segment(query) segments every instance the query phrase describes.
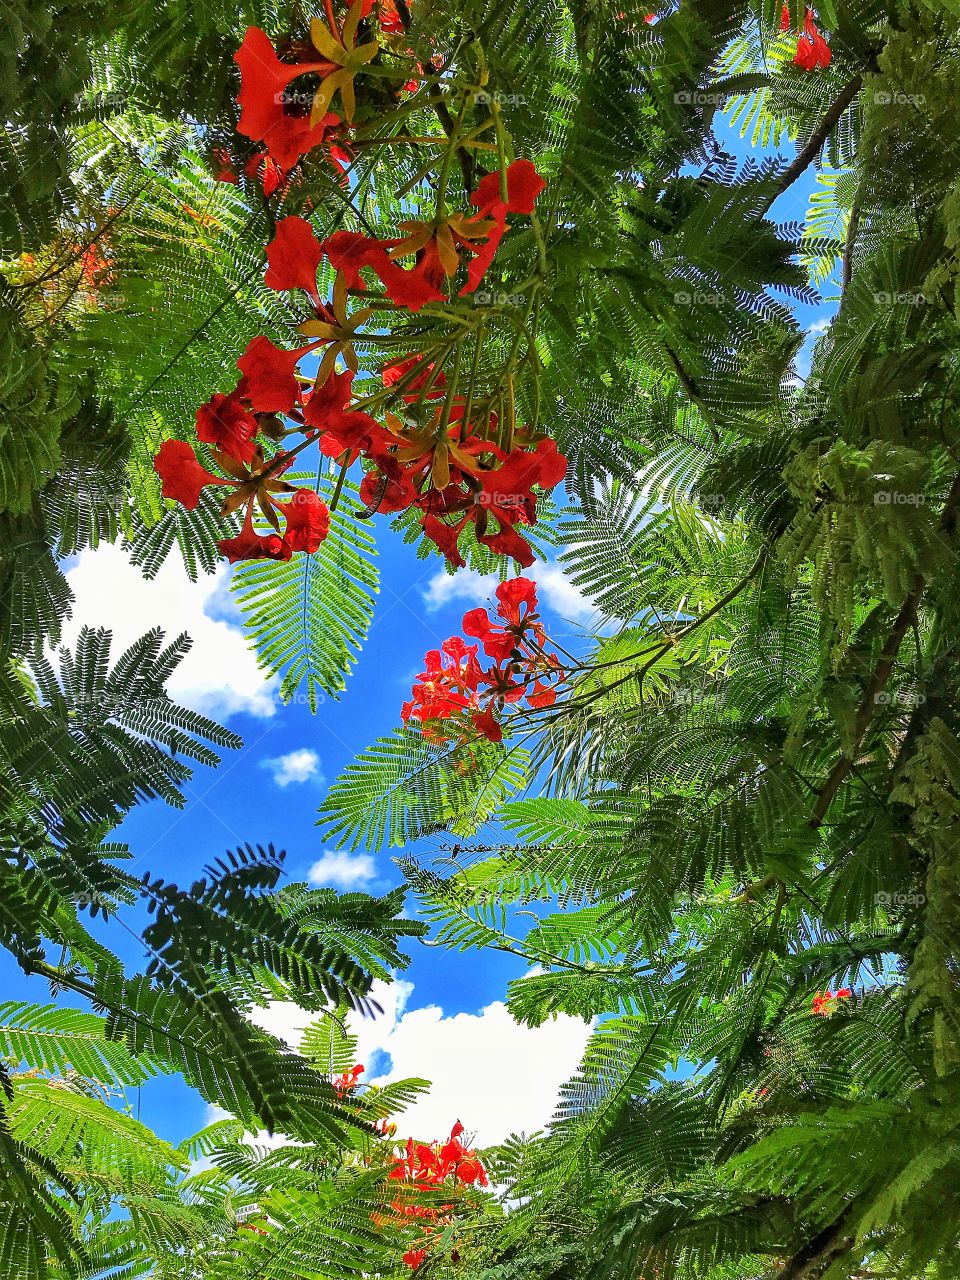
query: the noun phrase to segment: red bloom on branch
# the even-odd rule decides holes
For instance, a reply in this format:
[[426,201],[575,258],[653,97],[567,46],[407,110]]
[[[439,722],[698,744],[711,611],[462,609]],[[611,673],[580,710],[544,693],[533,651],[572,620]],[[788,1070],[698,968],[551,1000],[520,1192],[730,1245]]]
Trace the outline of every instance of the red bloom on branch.
[[[793,60],[794,64],[807,71],[829,67],[832,57],[830,47],[817,27],[813,10],[809,7],[805,9],[804,26],[799,38],[796,52]],[[781,31],[789,31],[791,26],[789,6],[784,3],[781,14]]]
[[234,58],[241,71],[241,87],[237,100],[241,110],[236,129],[243,135],[264,144],[270,157],[281,169],[289,171],[303,155],[322,142],[329,127],[323,121],[311,126],[309,107],[288,91],[292,81],[305,74],[314,73],[324,78],[336,69],[332,63],[316,56],[305,62],[286,62],[279,59],[269,39],[261,29],[250,26]]
[[280,291],[300,288],[305,290],[315,302],[320,302],[317,290],[317,273],[323,253],[321,245],[309,223],[303,218],[291,216],[278,221],[274,238],[266,248],[268,267],[264,277],[265,283],[274,290]]
[[[388,1176],[391,1180],[408,1185],[408,1192],[398,1190],[396,1199],[390,1202],[396,1225],[417,1224],[419,1241],[403,1255],[403,1262],[414,1270],[425,1260],[437,1227],[451,1224],[454,1204],[420,1203],[409,1197],[420,1191],[433,1192],[445,1185],[488,1185],[487,1172],[474,1151],[468,1149],[459,1141],[464,1129],[458,1120],[445,1143],[425,1144],[408,1139],[404,1156],[397,1159]],[[451,1261],[460,1260],[457,1251],[453,1248],[450,1252]],[[382,1223],[390,1220],[376,1216],[375,1221]]]
[[[537,600],[535,583],[522,577],[504,582],[497,588],[499,624],[482,608],[469,611],[462,617],[465,635],[481,640],[486,655],[495,659],[494,665],[483,671],[477,659],[477,649],[457,636],[445,641],[441,651],[427,653],[425,671],[418,676],[411,701],[404,704],[401,715],[403,722],[418,721],[426,739],[437,742],[466,741],[478,734],[496,743],[503,739],[503,726],[496,713],[525,697],[530,708],[545,708],[556,702],[556,685],[566,677],[558,656],[547,648],[548,640],[536,612]],[[454,660],[445,666],[443,654]],[[459,1138],[461,1130],[453,1132],[451,1140]]]
[[498,625],[491,620],[486,609],[478,608],[467,612],[463,618],[463,629],[465,634],[480,640],[485,654],[499,661],[507,660],[524,641],[525,633],[531,629],[541,641],[543,637],[543,629],[537,621],[537,603],[536,584],[527,578],[519,577],[499,584],[495,593],[499,602],[497,612],[506,625]]
[[319,344],[314,343],[292,350],[279,349],[266,336],[258,336],[251,340],[237,364],[243,377],[237,393],[247,399],[253,412],[288,413],[300,399],[300,385],[293,371],[301,358]]
[[233,538],[219,541],[218,547],[231,563],[243,560],[260,559],[272,559],[286,561],[291,557],[291,548],[280,535],[275,533],[265,536],[258,536],[253,529],[253,502],[247,504],[244,521],[240,534]]
[[201,490],[208,484],[223,484],[228,483],[209,472],[199,463],[191,446],[184,442],[170,439],[163,442],[154,460],[154,468],[161,479],[163,496],[178,502],[187,509],[191,510],[197,507]]
[[229,395],[216,394],[196,411],[196,437],[202,442],[216,446],[234,460],[248,464],[252,461],[256,447],[254,441],[258,428],[257,419],[243,407],[239,393],[235,391]]
[[335,1089],[341,1097],[356,1088],[360,1077],[363,1073],[365,1069],[362,1064],[356,1064],[349,1072],[345,1071],[332,1082]]
[[499,172],[487,174],[469,198],[481,215],[492,219],[494,226],[468,269],[467,283],[461,291],[461,296],[470,293],[476,289],[490,265],[506,229],[506,214],[511,213],[529,215],[533,213],[535,201],[546,185],[530,161],[521,159],[510,164],[506,171],[506,199],[503,198]]
[[320,432],[320,450],[328,457],[338,457],[346,451],[373,450],[377,441],[386,440],[388,435],[369,414],[346,408],[350,403],[353,372],[346,370],[340,373],[331,374],[322,386],[315,388],[307,398],[304,409],[304,422]]
[[419,721],[422,727],[426,724],[430,734],[446,736],[439,722],[462,718],[472,711],[481,709],[476,693],[482,673],[476,659],[478,648],[466,646],[460,637],[452,637],[443,643],[440,650],[431,650],[425,656],[425,670],[419,674],[413,688],[411,700],[403,704],[401,718],[405,724],[411,719]]
[[522,159],[512,162],[506,169],[507,197],[503,199],[500,186],[500,174],[496,172],[485,175],[470,198],[480,213],[491,215],[501,206],[505,212],[528,215],[533,213],[535,202],[547,185],[529,160]]
[[393,0],[363,0],[361,16],[366,19],[376,10],[378,20],[382,31],[388,34],[403,35],[405,28],[399,12]]
[[838,1000],[852,997],[852,990],[848,988],[842,988],[835,993],[829,990],[822,993],[817,991],[812,1000],[811,1008],[814,1015],[821,1016],[828,1016],[835,1011]]
[[[315,552],[328,535],[331,516],[327,507],[313,490],[299,487],[287,503],[277,504],[278,509],[286,519],[284,540],[291,551]],[[354,1068],[359,1073],[363,1068]]]

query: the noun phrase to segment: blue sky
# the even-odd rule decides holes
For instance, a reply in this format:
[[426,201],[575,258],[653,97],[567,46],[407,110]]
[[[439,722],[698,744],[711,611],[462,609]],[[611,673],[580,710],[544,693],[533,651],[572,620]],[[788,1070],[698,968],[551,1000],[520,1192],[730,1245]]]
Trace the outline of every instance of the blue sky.
[[[176,562],[167,563],[156,582],[146,585],[116,547],[85,552],[69,569],[77,600],[72,635],[81,623],[111,627],[118,637],[115,652],[149,627],[158,624],[172,635],[186,628],[196,645],[171,685],[172,695],[228,724],[245,740],[241,751],[227,753],[218,771],[200,767],[186,790],[187,807],[177,812],[158,802],[138,807],[117,834],[130,845],[136,869],[182,883],[195,879],[206,861],[245,841],[285,848],[289,877],[379,893],[401,881],[388,852],[335,855],[321,843],[315,815],[325,787],[362,748],[393,727],[426,651],[458,631],[464,610],[487,601],[493,585],[463,572],[450,579],[438,558],[421,561],[381,521],[377,532],[382,591],[371,633],[340,702],[327,697],[314,717],[302,702],[282,708],[246,646],[227,588],[225,565],[215,579],[191,587]],[[507,982],[524,970],[521,961],[496,952],[458,954],[412,942],[410,966],[391,989],[379,992],[386,1012],[378,1022],[361,1028],[360,1055],[372,1077],[389,1071],[435,1079],[433,1096],[415,1109],[410,1124],[423,1139],[438,1136],[459,1116],[482,1144],[498,1140],[514,1129],[532,1130],[547,1123],[559,1085],[574,1070],[586,1036],[584,1025],[566,1018],[533,1032],[513,1025],[501,1004]],[[206,1121],[207,1107],[176,1079],[150,1082],[136,1101],[143,1119],[165,1136],[178,1141]],[[550,632],[570,647],[592,611],[554,565],[540,566],[529,572],[541,582],[541,606]],[[7,999],[49,1000],[45,983],[26,979],[3,952],[0,967]],[[777,219],[803,219],[813,184],[812,172],[773,207]],[[813,337],[834,306],[796,307],[798,322],[813,333],[797,366],[806,374]],[[112,924],[106,940],[133,967],[143,962],[136,940]],[[282,1007],[271,1014],[269,1028],[293,1042],[304,1016]],[[727,134],[726,141],[742,156],[749,147]],[[420,856],[437,854],[434,841]]]
[[[457,632],[465,609],[488,601],[493,584],[465,572],[450,578],[437,557],[422,562],[382,522],[378,533],[381,592],[371,633],[341,701],[327,697],[314,717],[302,701],[283,707],[246,648],[222,568],[217,581],[190,587],[176,561],[166,565],[155,582],[145,585],[119,549],[106,546],[72,561],[67,575],[78,599],[67,640],[84,624],[110,626],[115,632],[115,656],[135,636],[158,623],[172,635],[184,628],[194,636],[195,647],[171,683],[172,695],[228,724],[245,740],[242,750],[226,753],[219,769],[199,768],[185,790],[188,804],[180,811],[155,801],[135,809],[117,832],[134,854],[128,867],[183,884],[196,878],[205,862],[246,841],[286,848],[289,878],[378,893],[402,882],[389,852],[340,854],[321,842],[315,818],[325,788],[358,751],[395,726],[425,652]],[[394,1068],[396,1074],[437,1076],[437,1090],[415,1113],[418,1136],[430,1138],[459,1117],[485,1141],[497,1140],[512,1129],[544,1125],[560,1082],[574,1070],[587,1033],[584,1025],[566,1018],[542,1034],[513,1026],[501,1005],[507,983],[525,968],[519,960],[499,953],[461,955],[411,942],[411,964],[394,988],[377,990],[386,1014],[374,1025],[362,1026],[360,1054],[371,1078]],[[175,1079],[148,1083],[138,1101],[142,1118],[165,1136],[178,1141],[205,1122],[206,1104]],[[570,642],[591,610],[554,565],[539,565],[531,573],[542,580],[542,608],[553,634]],[[8,998],[49,999],[44,982],[24,978],[5,954],[0,957]],[[112,923],[103,937],[132,967],[143,964],[143,951],[131,935]],[[504,1108],[500,1076],[521,1055],[531,1073]],[[269,1018],[268,1028],[292,1042],[306,1018],[297,1011],[280,1009]],[[439,841],[425,841],[418,852],[427,857],[439,854]],[[126,919],[141,928],[144,918],[130,912]]]

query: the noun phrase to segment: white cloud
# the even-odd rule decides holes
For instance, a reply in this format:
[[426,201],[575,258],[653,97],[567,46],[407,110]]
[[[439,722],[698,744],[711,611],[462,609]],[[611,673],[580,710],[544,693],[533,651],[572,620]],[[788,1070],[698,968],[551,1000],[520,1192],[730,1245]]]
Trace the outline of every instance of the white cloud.
[[531,577],[537,582],[539,599],[561,617],[576,621],[585,621],[596,616],[596,608],[556,564],[547,563],[533,566],[529,572]]
[[377,870],[373,856],[366,854],[351,854],[340,851],[326,851],[322,857],[311,865],[307,874],[308,881],[311,885],[336,887],[345,890],[357,889],[369,884],[377,878]]
[[[445,1136],[458,1118],[475,1137],[478,1145],[490,1145],[517,1131],[533,1132],[546,1126],[553,1114],[561,1085],[576,1071],[591,1028],[580,1020],[562,1014],[537,1029],[516,1024],[502,1001],[491,1002],[476,1013],[446,1014],[438,1005],[409,1009],[414,984],[400,980],[390,984],[375,982],[372,995],[384,1009],[376,1019],[351,1018],[351,1030],[358,1035],[357,1060],[368,1069],[363,1079],[380,1083],[415,1076],[431,1080],[431,1089],[398,1118],[399,1132],[428,1140]],[[314,1016],[288,1003],[258,1013],[257,1022],[295,1047],[301,1031]]]
[[377,1083],[418,1075],[432,1081],[432,1088],[404,1113],[402,1128],[426,1139],[445,1136],[458,1118],[469,1132],[475,1132],[478,1145],[490,1145],[517,1131],[532,1132],[547,1125],[553,1113],[561,1085],[576,1071],[591,1028],[580,1020],[562,1014],[537,1029],[516,1024],[503,1002],[497,1001],[482,1008],[477,1014],[459,1013],[448,1016],[436,1005],[404,1012],[380,1046],[391,1057],[391,1068]]
[[[491,607],[498,579],[491,575],[483,575],[474,570],[464,569],[451,575],[440,569],[428,582],[422,593],[427,611],[433,613],[453,602],[463,602],[466,607],[479,605]],[[584,622],[595,616],[596,612],[592,604],[555,563],[538,563],[522,571],[524,576],[537,582],[540,607],[546,607],[567,620]]]
[[72,646],[82,625],[108,627],[113,633],[111,653],[114,660],[135,640],[155,626],[161,627],[169,643],[184,630],[194,643],[167,683],[168,694],[175,700],[199,712],[221,718],[241,711],[260,717],[271,717],[276,709],[276,679],[266,677],[240,628],[230,621],[232,610],[227,587],[229,574],[225,564],[191,584],[178,551],[171,552],[154,579],[147,580],[119,546],[106,544],[94,550],[84,549],[66,575],[75,597],[72,617],[64,626],[64,642]]
[[432,613],[449,604],[460,601],[470,605],[485,604],[492,597],[499,580],[491,575],[483,575],[473,569],[461,569],[451,575],[442,568],[431,577],[422,593],[427,611]]
[[281,756],[264,759],[261,763],[261,767],[268,769],[272,774],[277,786],[286,787],[293,783],[303,783],[312,779],[322,785],[323,777],[320,771],[320,758],[314,750],[307,748],[301,748]]

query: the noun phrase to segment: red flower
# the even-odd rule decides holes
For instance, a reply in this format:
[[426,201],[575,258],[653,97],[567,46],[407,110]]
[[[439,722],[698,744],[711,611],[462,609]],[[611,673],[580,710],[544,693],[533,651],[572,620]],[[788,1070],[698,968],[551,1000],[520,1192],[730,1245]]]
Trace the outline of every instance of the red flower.
[[214,167],[214,181],[236,184],[240,181],[233,165],[232,158],[227,150],[223,148],[214,148],[211,153],[211,161]]
[[241,560],[262,559],[290,560],[291,549],[277,533],[262,537],[257,535],[253,528],[253,503],[249,502],[247,506],[241,533],[232,539],[225,539],[218,542],[218,549],[233,563]]
[[506,170],[507,186],[507,200],[502,200],[500,188],[500,174],[496,172],[485,175],[469,199],[482,214],[492,215],[500,205],[507,212],[529,215],[533,212],[535,201],[547,185],[529,160],[521,159],[511,163]]
[[508,523],[502,523],[498,532],[478,535],[478,540],[496,554],[512,559],[526,569],[535,562],[536,557],[529,543]]
[[488,1185],[488,1179],[486,1171],[480,1160],[475,1156],[469,1153],[457,1164],[456,1175],[459,1181],[467,1185],[478,1183],[482,1186]]
[[492,623],[486,609],[480,608],[469,611],[464,615],[462,624],[464,633],[480,640],[485,654],[499,661],[507,660],[522,641],[525,632],[531,625],[542,634],[542,628],[537,627],[535,610],[537,605],[536,584],[528,579],[520,577],[500,584],[495,591],[499,602],[497,612],[506,622],[506,627]]
[[[382,378],[385,387],[393,386],[415,369],[423,365],[423,357],[419,355],[412,355],[399,362],[387,366],[383,369]],[[420,398],[420,393],[434,369],[434,364],[427,364],[417,376],[406,382],[403,398],[406,403],[413,403]],[[442,370],[435,379],[426,395],[427,399],[441,398],[445,395],[446,378]]]
[[347,288],[353,290],[364,289],[364,284],[359,273],[363,267],[372,265],[380,260],[387,261],[385,251],[381,243],[358,232],[346,231],[338,231],[326,238],[320,245],[322,251],[336,271],[344,274]]
[[351,397],[353,372],[347,370],[331,374],[322,386],[314,388],[305,403],[304,414],[305,423],[323,433],[320,437],[320,449],[326,456],[337,457],[347,450],[370,449],[375,439],[386,438],[386,434],[375,420],[367,413],[347,410]]
[[555,704],[557,695],[556,690],[544,684],[540,680],[536,680],[531,688],[526,692],[527,705],[535,709],[544,709]]
[[828,990],[822,993],[818,990],[813,997],[811,1006],[813,1014],[819,1016],[828,1016],[833,1012],[839,999],[844,999],[852,997],[852,990],[848,988],[842,988],[835,993]]
[[293,373],[300,359],[319,344],[313,343],[298,349],[284,350],[279,348],[263,335],[251,340],[237,364],[244,376],[237,392],[248,400],[253,412],[288,413],[300,397],[300,384]]
[[[377,273],[388,295],[397,305],[417,313],[428,302],[446,301],[446,295],[442,287],[446,279],[436,243],[431,242],[417,252],[417,260],[413,268],[403,268],[390,259],[381,243],[382,255],[371,258],[368,263]],[[390,245],[393,250],[403,243],[399,241]]]
[[[807,7],[805,14],[803,30],[799,37],[796,52],[793,60],[794,64],[807,71],[829,67],[832,57],[830,47],[816,25],[813,10]],[[790,28],[790,18],[789,5],[782,6],[780,29],[787,32]]]
[[[388,475],[377,469],[366,472],[360,486],[360,497],[372,514],[376,512],[388,514],[407,509],[414,504],[418,496],[407,473],[397,468],[397,475]],[[442,524],[443,529],[450,528]]]
[[308,62],[294,63],[280,61],[266,33],[255,27],[249,27],[234,58],[241,71],[241,88],[237,98],[241,111],[237,126],[238,131],[251,139],[264,143],[271,158],[280,168],[289,171],[303,155],[322,142],[329,127],[323,121],[311,127],[308,110],[300,110],[299,104],[288,102],[287,88],[294,79],[309,72],[316,72],[322,79],[335,69],[332,63],[316,58]]
[[518,448],[511,452],[498,469],[481,473],[477,476],[481,486],[480,503],[495,514],[502,523],[513,525],[519,519],[532,526],[536,519],[536,501],[531,487],[535,484],[546,491],[553,488],[566,474],[567,461],[558,451],[554,441],[544,439],[531,451]]
[[202,442],[216,446],[234,460],[248,464],[252,461],[256,447],[254,441],[258,426],[256,418],[244,408],[237,390],[229,395],[214,394],[209,401],[197,410],[196,419],[197,438]]
[[191,446],[184,442],[170,439],[163,442],[154,460],[154,468],[161,479],[163,496],[178,502],[187,509],[195,509],[198,504],[200,492],[207,484],[222,484],[227,483],[208,472],[198,461]]
[[415,1270],[422,1264],[427,1255],[426,1250],[422,1248],[412,1248],[404,1253],[402,1259],[405,1265]]
[[[327,536],[330,522],[329,510],[312,489],[302,487],[296,491],[288,502],[276,506],[286,519],[284,540],[291,551],[315,552]],[[363,1068],[354,1068],[358,1074]]]
[[254,179],[259,178],[264,195],[269,198],[284,185],[290,171],[282,167],[266,152],[260,152],[251,157],[244,167],[244,171],[247,176]]
[[388,34],[401,35],[405,33],[405,27],[393,0],[364,0],[361,12],[361,18],[368,18],[376,7],[380,29]]
[[476,289],[491,263],[505,231],[507,213],[532,214],[536,199],[546,185],[529,160],[517,160],[510,164],[506,171],[507,200],[502,200],[499,171],[489,174],[483,178],[470,198],[481,215],[492,218],[495,226],[468,267],[467,283],[461,291],[461,297]]
[[452,526],[447,524],[431,514],[426,514],[423,520],[422,528],[424,533],[441,551],[450,563],[456,567],[465,567],[465,562],[458,548],[458,538],[469,519],[469,514],[463,517],[458,524]]
[[412,718],[421,722],[450,719],[480,706],[475,695],[482,674],[476,660],[477,646],[466,647],[460,637],[452,637],[443,643],[442,650],[431,650],[426,654],[424,671],[419,674],[413,688],[411,701],[404,704],[401,717],[405,723]]
[[357,1085],[359,1081],[359,1076],[366,1070],[362,1064],[356,1064],[350,1072],[345,1071],[332,1082],[335,1089],[341,1097],[346,1093],[352,1091]]
[[277,224],[276,233],[266,250],[269,265],[264,278],[266,284],[271,288],[278,291],[300,288],[304,290],[318,303],[317,272],[323,252],[320,243],[308,222],[302,218],[291,216],[283,219]]

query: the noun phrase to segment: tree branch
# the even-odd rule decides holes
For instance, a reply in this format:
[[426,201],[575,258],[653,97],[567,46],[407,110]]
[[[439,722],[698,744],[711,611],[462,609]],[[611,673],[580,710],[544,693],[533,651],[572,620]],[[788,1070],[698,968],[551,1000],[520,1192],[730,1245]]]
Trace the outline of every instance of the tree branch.
[[847,1232],[847,1224],[855,1206],[852,1201],[830,1225],[818,1233],[790,1259],[779,1275],[778,1280],[804,1280],[823,1271],[830,1262],[848,1252],[853,1246],[855,1237]]
[[[887,683],[905,636],[913,624],[928,583],[919,577],[915,586],[903,603],[864,692],[855,720],[853,738],[848,752],[839,757],[819,792],[809,823],[811,827],[818,828],[844,780],[852,769],[877,707],[876,699]],[[954,532],[960,502],[960,474],[954,481],[940,517],[940,529],[948,537]]]
[[779,177],[773,192],[762,209],[762,215],[766,214],[774,202],[803,174],[819,153],[831,133],[862,87],[862,77],[858,74],[849,81],[827,111],[821,121],[795,159]]

